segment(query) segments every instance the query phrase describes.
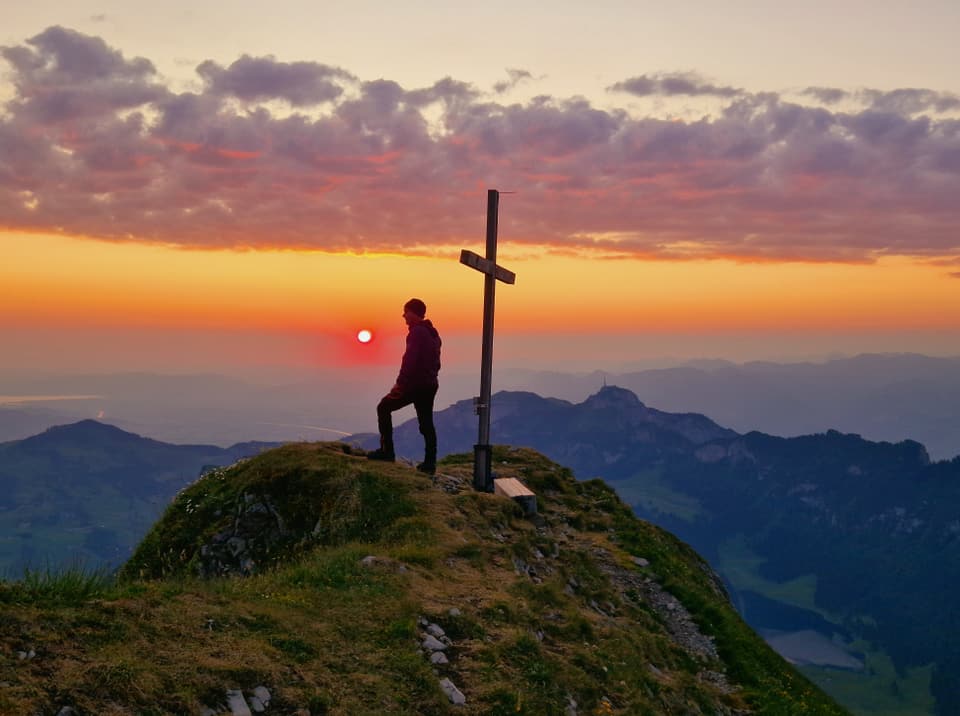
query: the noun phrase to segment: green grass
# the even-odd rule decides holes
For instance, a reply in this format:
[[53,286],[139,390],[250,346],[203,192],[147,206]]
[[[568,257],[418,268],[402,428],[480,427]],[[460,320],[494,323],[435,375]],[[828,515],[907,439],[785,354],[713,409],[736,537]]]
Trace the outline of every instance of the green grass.
[[[85,547],[85,540],[95,528],[66,519],[56,512],[29,510],[27,515],[21,509],[0,516],[0,573],[8,578],[18,578],[19,566],[25,561],[29,564],[33,555],[50,556],[55,568],[62,564],[69,565],[79,559],[92,565],[104,564],[104,557]],[[161,509],[143,500],[132,500],[112,489],[104,489],[97,496],[97,524],[102,528],[113,531],[121,545],[132,545],[144,535],[141,526],[158,519]],[[43,495],[21,490],[17,497],[18,504],[27,504],[48,502]],[[33,530],[26,521],[28,517],[34,521],[46,522],[41,530]]]
[[[934,702],[929,689],[931,667],[924,667],[909,670],[906,675],[898,675],[889,657],[863,641],[850,645],[850,650],[865,654],[865,667],[863,671],[854,671],[825,667],[804,666],[799,669],[825,691],[854,712],[866,716],[910,716],[932,713]],[[817,613],[836,624],[837,618],[815,605],[816,579],[812,574],[781,583],[762,578],[758,573],[758,567],[765,561],[748,548],[741,536],[719,546],[720,568],[737,590],[750,590],[772,599]]]
[[815,600],[817,581],[815,575],[805,575],[786,582],[776,582],[765,579],[759,575],[758,568],[765,560],[749,549],[742,535],[721,544],[718,548],[719,561],[718,568],[736,589],[742,591],[753,591],[771,599],[821,614],[829,620],[830,616],[817,607]]
[[867,644],[857,643],[856,648],[865,654],[865,670],[858,672],[816,667],[802,667],[801,671],[840,702],[845,704],[855,713],[862,716],[914,716],[933,713],[934,701],[930,693],[930,681],[932,666],[910,669],[904,674],[898,674],[886,653],[868,649]]
[[632,506],[637,506],[651,512],[674,516],[691,523],[703,515],[704,511],[699,501],[689,496],[671,489],[662,479],[660,470],[652,469],[638,473],[626,480],[618,481],[613,485],[622,500]]
[[[702,562],[685,544],[635,518],[610,488],[598,481],[576,483],[568,471],[528,450],[495,449],[499,473],[522,478],[539,494],[542,512],[532,521],[509,499],[468,491],[450,496],[418,473],[400,465],[373,465],[332,445],[290,445],[200,480],[185,491],[146,538],[118,583],[79,580],[79,575],[52,575],[0,586],[0,655],[31,648],[41,657],[25,661],[0,657],[0,713],[54,713],[66,703],[82,713],[197,713],[205,707],[221,709],[225,689],[267,686],[273,697],[270,711],[342,714],[563,714],[572,697],[583,714],[707,713],[748,707],[770,714],[839,714],[840,710],[750,632],[710,582]],[[254,575],[200,579],[193,568],[197,552],[226,515],[235,515],[250,494],[268,497],[294,529],[282,549]],[[636,574],[651,575],[684,602],[703,629],[716,637],[724,662],[700,662],[678,646],[663,622],[639,596],[621,593],[606,571],[611,564],[634,570],[630,554],[647,556],[652,566]],[[452,640],[447,666],[432,666],[419,649],[423,617],[440,625]],[[702,669],[724,670],[742,689],[727,695],[699,676]],[[437,686],[440,677],[450,678],[467,695],[467,705],[454,709]],[[467,479],[471,460],[442,462],[440,471]],[[516,571],[517,558],[536,568],[537,580]],[[593,601],[610,606],[603,616],[590,605]]]
[[90,600],[104,596],[114,587],[114,577],[105,570],[87,570],[79,565],[60,567],[48,567],[42,570],[27,569],[20,580],[4,583],[0,582],[0,603],[19,604],[40,604],[54,606],[78,606]]

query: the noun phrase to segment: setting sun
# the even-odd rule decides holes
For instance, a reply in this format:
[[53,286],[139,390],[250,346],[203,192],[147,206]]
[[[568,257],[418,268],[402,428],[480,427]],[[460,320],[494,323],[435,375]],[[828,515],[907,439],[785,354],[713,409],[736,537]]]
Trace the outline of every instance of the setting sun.
[[366,344],[372,341],[373,335],[371,331],[366,329],[361,329],[357,334],[357,339],[361,344]]

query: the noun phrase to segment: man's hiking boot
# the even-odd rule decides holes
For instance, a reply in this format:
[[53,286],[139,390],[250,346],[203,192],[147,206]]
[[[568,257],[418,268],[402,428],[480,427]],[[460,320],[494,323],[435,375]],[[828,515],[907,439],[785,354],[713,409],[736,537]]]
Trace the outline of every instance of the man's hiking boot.
[[379,448],[367,453],[366,457],[370,460],[393,462],[395,461],[395,454],[391,450],[390,452],[386,451],[381,448]]
[[431,462],[423,462],[417,465],[417,470],[420,472],[431,475],[434,475],[436,471],[436,467],[435,463]]

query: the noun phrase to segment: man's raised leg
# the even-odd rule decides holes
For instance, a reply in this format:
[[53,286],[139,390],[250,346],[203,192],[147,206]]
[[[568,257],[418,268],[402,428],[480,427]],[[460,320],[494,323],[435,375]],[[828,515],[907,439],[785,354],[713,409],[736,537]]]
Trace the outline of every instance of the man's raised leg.
[[425,460],[416,467],[419,471],[429,474],[434,474],[436,469],[437,447],[437,438],[433,416],[434,400],[438,389],[434,388],[421,393],[414,401],[418,422],[419,430],[424,439],[425,447]]
[[411,401],[391,394],[384,397],[377,406],[378,428],[380,435],[380,448],[367,454],[367,458],[374,460],[395,461],[395,454],[393,438],[392,412],[408,405]]

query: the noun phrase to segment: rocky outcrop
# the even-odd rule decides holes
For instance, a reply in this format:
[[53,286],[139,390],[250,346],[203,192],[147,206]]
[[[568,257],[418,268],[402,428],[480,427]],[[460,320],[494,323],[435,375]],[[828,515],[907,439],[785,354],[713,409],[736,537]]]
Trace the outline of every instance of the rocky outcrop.
[[237,500],[234,517],[228,526],[212,535],[209,540],[201,545],[196,569],[199,576],[210,577],[234,574],[252,574],[274,554],[282,544],[289,543],[294,536],[288,528],[280,511],[268,496],[245,493]]

